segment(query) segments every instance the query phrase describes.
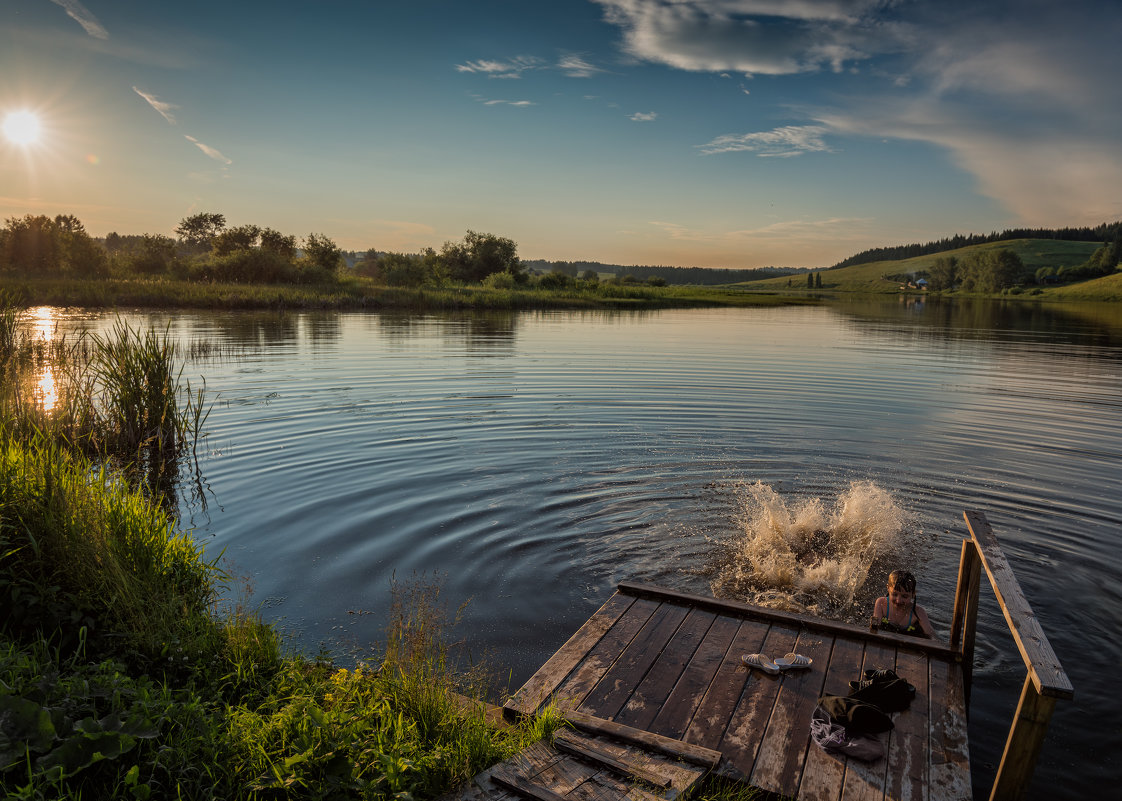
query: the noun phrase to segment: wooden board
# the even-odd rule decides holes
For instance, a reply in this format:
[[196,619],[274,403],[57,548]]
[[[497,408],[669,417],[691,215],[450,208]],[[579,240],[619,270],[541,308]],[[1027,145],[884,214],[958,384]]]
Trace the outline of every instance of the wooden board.
[[636,599],[616,592],[534,675],[503,707],[510,712],[519,715],[533,715],[551,695],[565,678],[586,656],[588,652],[633,604]]

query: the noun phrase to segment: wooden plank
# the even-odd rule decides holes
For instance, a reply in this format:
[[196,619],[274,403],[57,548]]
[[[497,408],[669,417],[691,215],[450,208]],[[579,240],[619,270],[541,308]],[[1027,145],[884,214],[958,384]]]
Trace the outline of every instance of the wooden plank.
[[696,764],[710,769],[715,768],[722,756],[721,752],[694,744],[661,736],[653,733],[640,730],[573,710],[565,713],[565,719],[580,729],[630,742],[655,752]]
[[777,623],[798,629],[805,628],[861,640],[906,644],[910,647],[951,658],[958,653],[948,645],[938,640],[918,639],[911,636],[878,631],[872,633],[868,627],[817,618],[812,616],[770,609],[736,601],[680,592],[648,584],[632,582],[622,582],[617,585],[619,592],[639,596],[686,604],[726,614],[733,614],[745,619]]
[[770,627],[767,622],[755,621],[742,621],[738,631],[727,651],[711,684],[681,739],[709,748],[717,748],[750,678],[749,672],[739,659],[742,654],[760,652]]
[[629,764],[601,747],[561,731],[554,737],[554,746],[559,750],[590,760],[607,768],[620,775],[664,789],[671,785],[671,779],[663,777],[636,764]]
[[[847,759],[841,797],[842,801],[874,801],[885,798],[887,760],[883,759],[870,763]],[[866,648],[862,667],[862,671],[870,669],[895,668],[895,649],[883,644],[868,643]],[[882,743],[888,744],[887,739],[884,734],[878,736]]]
[[576,709],[588,693],[601,679],[619,657],[626,646],[646,624],[659,605],[658,600],[640,599],[634,602],[587,654],[577,668],[573,670],[554,692],[555,699],[563,709]]
[[732,617],[723,615],[716,618],[672,691],[653,721],[643,728],[668,737],[682,738],[726,657],[735,636],[740,627],[740,621]]
[[1038,693],[1044,696],[1069,699],[1073,697],[1073,688],[1025,597],[1015,576],[984,514],[977,511],[965,511],[964,515],[1003,613]]
[[581,627],[504,705],[504,709],[515,715],[533,715],[611,627],[624,615],[634,602],[634,597],[615,592],[596,613],[584,623]]
[[582,712],[606,719],[614,719],[620,712],[638,685],[646,675],[690,611],[687,607],[677,604],[663,603],[655,612],[636,636],[624,649],[620,656],[583,700],[578,708]]
[[678,682],[716,617],[715,613],[698,609],[692,609],[620,712],[615,718],[620,723],[647,730]]
[[[827,753],[815,745],[809,745],[797,798],[807,801],[837,801],[841,791],[846,769],[846,759]],[[846,695],[850,692],[849,681],[860,678],[864,654],[864,643],[850,638],[839,638],[834,640],[822,693],[826,695]]]
[[588,744],[619,761],[660,778],[659,784],[665,783],[675,792],[659,794],[668,797],[683,793],[705,775],[709,768],[680,760],[676,756],[658,755],[642,746],[627,743],[603,736],[586,734],[574,728],[563,729],[563,739]]
[[751,775],[751,784],[762,789],[788,796],[794,796],[798,792],[809,743],[810,723],[812,714],[822,693],[833,637],[817,631],[802,631],[793,650],[814,660],[809,669],[788,670],[783,673],[776,702],[755,759]]
[[1019,703],[991,792],[990,801],[1018,801],[1026,796],[1035,765],[1057,700],[1053,697],[1039,695],[1031,677],[1026,677]]
[[908,709],[893,716],[895,727],[888,735],[887,776],[886,798],[896,801],[928,801],[929,742],[928,725],[930,714],[929,672],[927,656],[918,652],[901,650],[897,653],[896,673],[916,687],[916,695]]
[[495,783],[520,795],[538,801],[565,801],[565,797],[544,786],[534,783],[515,774],[502,770],[494,771],[491,778]]
[[960,564],[952,619],[950,645],[959,649],[962,655],[961,659],[965,705],[969,709],[973,662],[975,648],[978,608],[980,592],[981,558],[974,539],[963,539],[960,557]]
[[968,747],[967,726],[960,670],[958,664],[932,659],[929,664],[930,711],[929,734],[930,763],[928,784],[931,799],[967,800],[972,797]]
[[[720,768],[721,774],[740,780],[749,781],[759,745],[776,702],[782,679],[781,675],[770,675],[758,670],[750,670],[748,681],[718,748],[728,760]],[[796,630],[785,626],[772,626],[765,639],[762,652],[769,654],[784,654],[794,649],[798,634]]]

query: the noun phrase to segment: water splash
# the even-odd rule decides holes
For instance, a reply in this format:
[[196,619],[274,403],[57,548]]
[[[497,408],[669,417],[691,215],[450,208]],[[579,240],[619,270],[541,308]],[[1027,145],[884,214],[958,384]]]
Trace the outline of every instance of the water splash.
[[903,534],[911,519],[886,490],[869,481],[855,482],[829,506],[822,498],[786,497],[761,482],[740,486],[739,534],[722,544],[722,553],[710,586],[716,596],[734,598],[761,606],[822,615],[853,621],[866,620],[872,599],[880,592],[880,583],[866,587],[871,572],[876,571],[906,548]]

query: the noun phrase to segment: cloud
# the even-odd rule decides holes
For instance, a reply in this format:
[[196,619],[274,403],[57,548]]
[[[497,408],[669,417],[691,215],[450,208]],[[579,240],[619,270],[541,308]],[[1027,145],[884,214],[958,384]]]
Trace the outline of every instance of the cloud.
[[655,112],[638,112],[629,116],[629,119],[638,122],[647,122],[655,120],[659,115]]
[[226,157],[216,149],[201,142],[195,138],[189,135],[184,135],[186,139],[194,144],[206,155],[211,158],[228,166],[234,162]]
[[801,155],[807,152],[834,152],[823,140],[822,136],[829,130],[823,125],[809,125],[805,126],[785,126],[769,131],[740,134],[728,134],[717,137],[708,143],[697,146],[703,155],[709,155],[733,152],[754,152],[760,157],[774,157],[787,158]]
[[868,218],[851,218],[833,217],[819,220],[787,220],[749,229],[715,230],[693,229],[681,224],[663,221],[651,221],[650,225],[662,230],[673,240],[703,243],[723,244],[760,242],[766,240],[833,242],[840,240],[861,239],[872,220]]
[[524,100],[512,101],[504,99],[485,99],[478,96],[474,97],[485,105],[491,106],[498,105],[509,105],[519,107],[526,107],[536,105],[533,101]]
[[92,13],[78,0],[52,0],[50,1],[63,8],[69,16],[80,24],[89,35],[99,39],[109,39],[109,34]]
[[133,85],[133,90],[149,104],[154,109],[163,116],[168,123],[174,125],[176,124],[176,119],[172,113],[172,109],[178,108],[177,106],[161,101],[154,95],[145,92]]
[[520,78],[522,72],[541,68],[543,63],[541,59],[531,56],[520,56],[504,61],[482,59],[456,65],[456,71],[467,73],[478,73],[485,74],[490,78],[503,78],[507,79]]
[[622,29],[625,50],[635,58],[691,71],[736,71],[747,74],[781,75],[817,71],[827,66],[838,72],[851,63],[865,60],[879,53],[899,50],[904,29],[874,13],[886,5],[886,0],[592,0],[603,7],[606,20]]
[[569,54],[562,57],[559,61],[557,66],[567,77],[582,78],[589,78],[605,70],[592,64],[579,55],[573,54]]

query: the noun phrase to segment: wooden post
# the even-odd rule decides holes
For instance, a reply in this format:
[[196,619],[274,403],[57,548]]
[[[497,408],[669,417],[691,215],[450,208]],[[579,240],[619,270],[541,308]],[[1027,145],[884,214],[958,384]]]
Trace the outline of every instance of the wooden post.
[[981,561],[978,549],[972,539],[963,539],[960,557],[960,565],[951,626],[950,645],[961,653],[962,661],[964,702],[968,713],[970,700],[972,679],[972,669],[980,591]]
[[1043,696],[1038,693],[1030,674],[1025,681],[1017,710],[991,792],[990,801],[1018,801],[1025,797],[1056,701],[1055,697]]

